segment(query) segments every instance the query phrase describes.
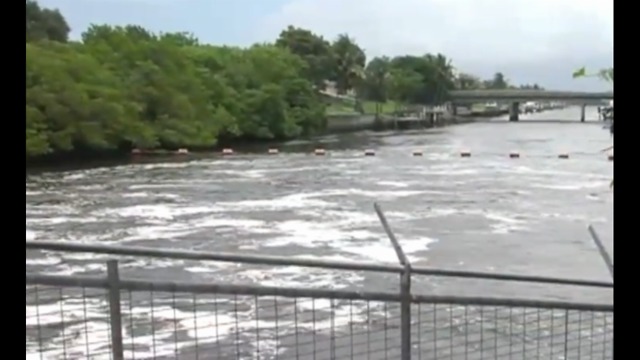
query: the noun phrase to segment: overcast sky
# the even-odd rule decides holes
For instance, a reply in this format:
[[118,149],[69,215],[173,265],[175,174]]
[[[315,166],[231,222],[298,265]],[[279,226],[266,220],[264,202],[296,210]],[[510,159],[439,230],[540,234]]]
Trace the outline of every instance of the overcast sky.
[[60,8],[72,28],[72,34],[75,38],[92,23],[104,23],[118,25],[137,24],[154,31],[189,31],[203,42],[234,45],[248,45],[255,42],[273,41],[287,24],[307,28],[331,40],[341,33],[348,33],[365,49],[367,56],[411,54],[419,55],[429,52],[440,52],[451,58],[458,70],[489,78],[499,70],[515,83],[538,83],[549,89],[564,90],[608,90],[610,86],[595,79],[572,80],[571,73],[582,65],[593,70],[613,65],[613,0],[319,0],[39,0],[42,6]]

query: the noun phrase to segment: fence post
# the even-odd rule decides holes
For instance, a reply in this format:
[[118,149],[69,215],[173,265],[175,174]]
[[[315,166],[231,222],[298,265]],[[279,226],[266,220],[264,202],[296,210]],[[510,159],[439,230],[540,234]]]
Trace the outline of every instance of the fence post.
[[401,331],[401,360],[411,360],[411,269],[411,265],[396,237],[392,231],[384,214],[379,204],[374,203],[374,208],[379,219],[397,255],[399,262],[404,268],[400,278],[400,288],[401,302],[400,306],[401,314],[401,323],[400,327]]
[[110,316],[111,339],[113,359],[116,360],[124,360],[122,329],[122,324],[121,309],[119,275],[118,264],[118,260],[107,260],[107,278],[109,287],[108,292]]
[[[564,355],[563,359],[569,359],[568,355],[568,351],[569,347],[568,348],[569,336],[569,311],[570,310],[566,309],[564,319],[565,323],[564,330]],[[579,328],[578,331],[582,331]],[[581,346],[580,344],[577,346]]]
[[410,269],[406,268],[401,275],[400,289],[401,293],[401,360],[411,360],[411,274]]

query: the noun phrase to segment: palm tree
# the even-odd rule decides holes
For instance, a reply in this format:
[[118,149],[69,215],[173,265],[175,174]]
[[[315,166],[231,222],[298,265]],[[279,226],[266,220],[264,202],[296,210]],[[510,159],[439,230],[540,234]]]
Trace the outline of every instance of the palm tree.
[[439,53],[435,55],[429,54],[424,55],[423,57],[427,62],[431,69],[431,81],[435,92],[434,97],[436,101],[440,101],[444,99],[449,90],[453,89],[455,85],[454,83],[453,68],[451,60]]
[[[353,90],[359,87],[359,86],[365,78],[364,65],[365,67],[366,57],[363,51],[348,35],[344,34],[339,36],[337,40],[332,44],[336,67],[336,89],[340,95],[345,95],[349,90]],[[361,107],[357,92],[355,94],[355,106],[358,111]]]

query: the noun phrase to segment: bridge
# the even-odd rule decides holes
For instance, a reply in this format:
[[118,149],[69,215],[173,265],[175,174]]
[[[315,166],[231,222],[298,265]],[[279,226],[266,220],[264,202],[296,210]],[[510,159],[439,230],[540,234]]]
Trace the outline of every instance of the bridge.
[[518,121],[519,109],[520,102],[535,101],[560,101],[582,105],[581,121],[585,122],[585,106],[588,104],[598,104],[605,101],[613,100],[613,92],[584,92],[562,91],[534,90],[507,89],[503,90],[459,90],[451,91],[452,103],[458,105],[479,102],[498,102],[502,103],[507,102],[511,103],[509,118],[510,121]]

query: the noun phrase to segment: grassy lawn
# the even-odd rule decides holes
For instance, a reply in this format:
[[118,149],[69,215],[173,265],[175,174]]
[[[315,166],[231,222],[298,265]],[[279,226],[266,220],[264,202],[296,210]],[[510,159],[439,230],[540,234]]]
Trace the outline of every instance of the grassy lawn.
[[[340,98],[336,98],[328,100],[327,113],[329,115],[361,114],[355,110],[355,100]],[[389,102],[383,103],[380,110],[381,114],[390,114],[395,112],[397,108],[396,102]],[[376,114],[376,103],[369,101],[362,101],[361,103],[365,114]]]

